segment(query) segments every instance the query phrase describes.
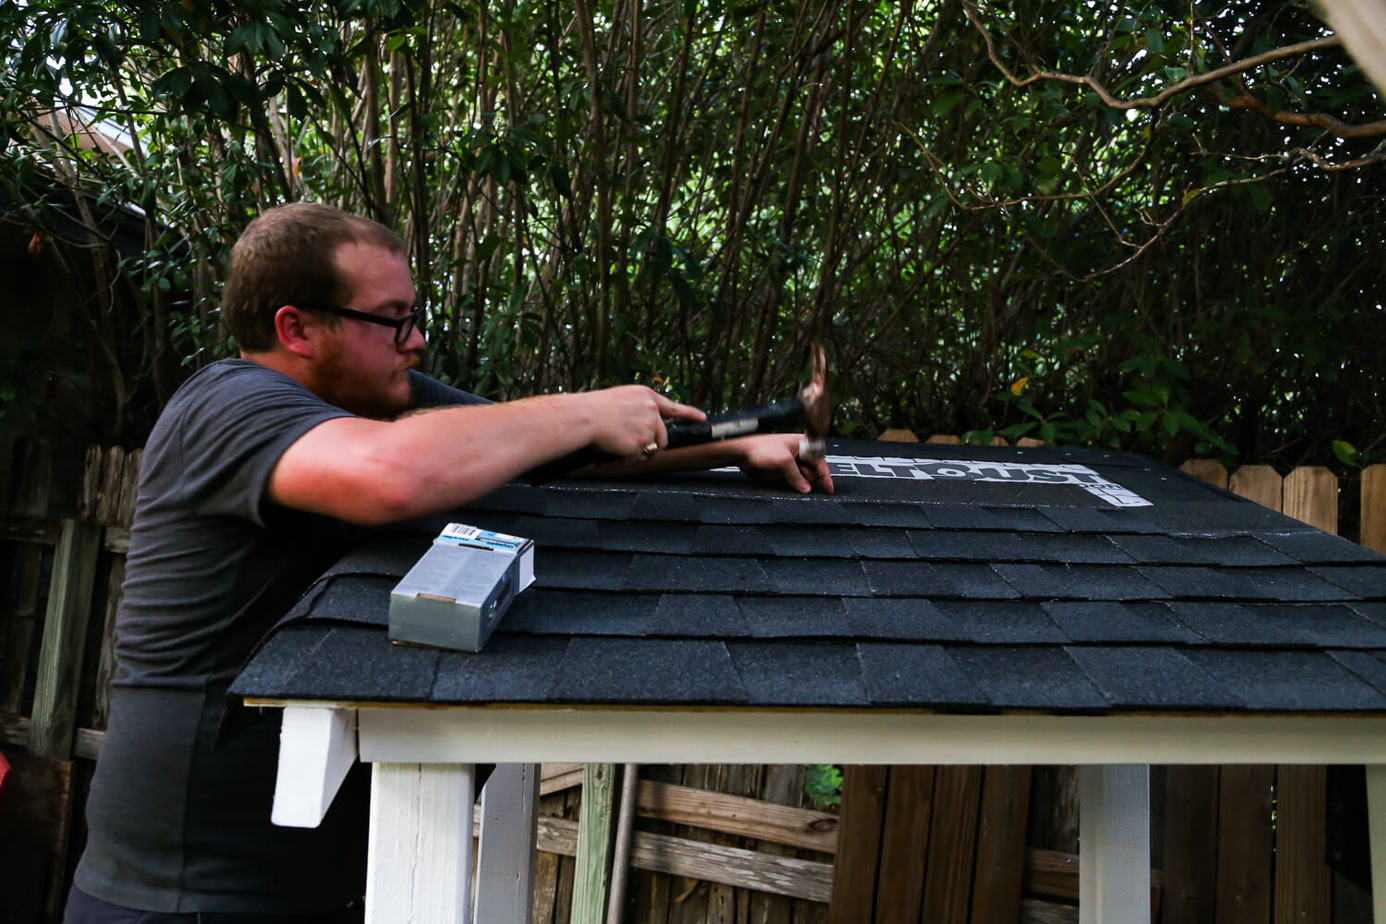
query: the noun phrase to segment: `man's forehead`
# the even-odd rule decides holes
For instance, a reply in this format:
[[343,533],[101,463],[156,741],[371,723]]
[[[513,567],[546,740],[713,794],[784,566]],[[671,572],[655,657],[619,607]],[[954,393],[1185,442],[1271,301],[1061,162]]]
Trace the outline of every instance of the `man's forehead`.
[[414,305],[415,295],[412,277],[405,255],[394,250],[367,242],[352,242],[341,245],[333,255],[341,280],[352,293],[353,297],[362,297],[380,307],[398,305],[401,310],[407,310]]

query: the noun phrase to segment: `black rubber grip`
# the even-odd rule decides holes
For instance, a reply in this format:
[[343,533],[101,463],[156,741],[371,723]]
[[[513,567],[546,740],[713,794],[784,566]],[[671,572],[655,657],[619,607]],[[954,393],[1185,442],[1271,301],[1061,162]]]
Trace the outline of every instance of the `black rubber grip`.
[[[802,427],[804,419],[803,403],[796,397],[749,409],[730,411],[712,415],[702,422],[682,419],[666,420],[667,443],[665,448],[672,449],[701,444],[753,433],[784,432]],[[526,474],[525,479],[531,483],[542,484],[588,465],[614,461],[619,458],[591,447],[587,447],[537,467]]]
[[709,416],[705,421],[691,421],[682,419],[666,421],[667,448],[672,449],[715,441],[753,433],[780,432],[801,428],[804,420],[803,402],[793,397],[750,409],[730,411]]

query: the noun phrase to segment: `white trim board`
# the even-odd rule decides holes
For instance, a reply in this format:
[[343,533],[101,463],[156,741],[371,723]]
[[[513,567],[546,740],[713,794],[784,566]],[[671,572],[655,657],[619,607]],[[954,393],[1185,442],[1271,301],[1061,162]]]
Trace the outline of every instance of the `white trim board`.
[[475,708],[360,708],[359,715],[360,758],[365,761],[427,763],[477,762],[802,763],[833,762],[865,764],[1211,764],[1219,763],[1386,764],[1386,716],[1164,716],[946,715],[878,712],[479,707]]

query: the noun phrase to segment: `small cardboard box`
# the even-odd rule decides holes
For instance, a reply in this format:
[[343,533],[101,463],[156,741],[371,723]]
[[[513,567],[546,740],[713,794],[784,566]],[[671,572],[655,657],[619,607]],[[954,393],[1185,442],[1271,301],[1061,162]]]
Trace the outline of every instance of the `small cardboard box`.
[[517,594],[533,582],[533,541],[458,523],[450,523],[391,592],[388,636],[392,641],[470,651],[479,651]]

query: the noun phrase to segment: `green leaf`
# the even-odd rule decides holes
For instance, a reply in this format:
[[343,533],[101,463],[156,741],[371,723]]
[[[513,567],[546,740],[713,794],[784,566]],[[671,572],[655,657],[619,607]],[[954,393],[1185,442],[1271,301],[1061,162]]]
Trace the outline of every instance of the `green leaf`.
[[1352,443],[1342,440],[1333,440],[1330,445],[1335,456],[1344,464],[1355,467],[1361,465],[1361,454]]
[[933,105],[933,111],[936,116],[944,116],[954,108],[966,98],[966,94],[962,92],[953,92],[941,96],[935,99]]
[[491,258],[498,248],[501,242],[500,236],[495,233],[489,233],[482,241],[478,243],[475,252],[476,262],[481,263],[485,262]]

